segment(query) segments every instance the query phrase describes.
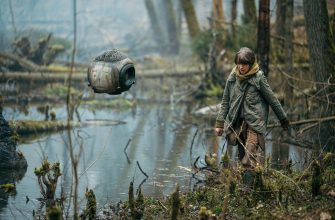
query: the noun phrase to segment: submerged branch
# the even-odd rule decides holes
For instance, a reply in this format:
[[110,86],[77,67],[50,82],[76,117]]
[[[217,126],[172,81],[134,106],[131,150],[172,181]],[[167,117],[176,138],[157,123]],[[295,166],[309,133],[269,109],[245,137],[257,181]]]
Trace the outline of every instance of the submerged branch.
[[195,169],[199,169],[197,165],[197,163],[200,158],[200,156],[198,156],[193,164],[193,165]]
[[149,177],[142,169],[138,161],[136,162],[138,166],[138,167],[142,173],[142,174],[146,176],[146,178],[150,178]]
[[192,157],[192,151],[195,138],[198,132],[198,128],[197,128],[193,136],[190,149],[190,160]]
[[124,153],[127,159],[128,164],[130,164],[131,163],[126,151],[128,146],[129,146],[130,142],[131,142],[131,138],[130,138],[127,143],[124,149]]

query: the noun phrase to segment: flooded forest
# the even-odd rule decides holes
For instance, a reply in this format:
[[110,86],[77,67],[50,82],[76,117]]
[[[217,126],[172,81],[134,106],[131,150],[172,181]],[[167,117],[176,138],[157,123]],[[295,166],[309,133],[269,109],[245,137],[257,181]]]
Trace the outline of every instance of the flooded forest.
[[335,0],[56,0],[2,0],[0,10],[0,219],[221,219],[335,219]]

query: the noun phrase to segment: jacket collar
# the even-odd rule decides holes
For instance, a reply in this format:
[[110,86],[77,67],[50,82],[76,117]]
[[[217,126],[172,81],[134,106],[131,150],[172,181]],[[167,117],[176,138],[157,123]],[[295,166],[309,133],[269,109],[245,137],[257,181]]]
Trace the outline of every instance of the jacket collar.
[[[248,79],[245,80],[250,84],[254,86],[259,90],[260,88],[260,77],[263,73],[262,70],[259,70],[256,74]],[[236,81],[236,77],[234,72],[234,68],[228,77],[227,80],[227,81],[231,82],[235,82]]]

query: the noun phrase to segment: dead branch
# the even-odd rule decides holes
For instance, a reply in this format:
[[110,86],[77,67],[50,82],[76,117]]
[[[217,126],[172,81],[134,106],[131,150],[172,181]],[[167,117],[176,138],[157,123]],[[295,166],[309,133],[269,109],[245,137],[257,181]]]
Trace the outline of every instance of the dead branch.
[[[307,48],[308,46],[308,44],[306,43],[302,43],[295,41],[291,42],[293,43],[293,45]],[[286,37],[285,39],[284,37],[272,34],[271,33],[270,37],[281,41],[286,41]]]
[[168,207],[167,209],[159,200],[157,200],[158,204],[166,211],[168,211]]
[[195,169],[200,169],[197,167],[197,163],[200,158],[200,156],[198,156],[195,161],[193,165]]
[[276,68],[281,72],[279,73],[281,73],[285,76],[296,81],[309,83],[322,85],[335,86],[335,84],[334,84],[327,82],[323,82],[308,80],[297,78],[292,76],[288,74],[279,67]]
[[318,123],[314,123],[312,124],[307,126],[301,129],[297,132],[297,135],[300,135],[306,131],[320,124]]
[[139,185],[136,191],[136,194],[138,194],[140,189],[141,189],[142,185],[146,182],[147,178],[144,178]]
[[192,150],[195,138],[198,132],[198,128],[197,128],[193,136],[190,149],[190,160],[192,157]]
[[214,169],[208,166],[203,167],[199,168],[200,171],[204,170],[209,171],[216,174],[220,174],[220,171]]
[[136,162],[138,166],[138,167],[142,173],[142,174],[146,176],[146,178],[150,178],[149,177],[142,169],[138,161]]
[[131,142],[131,138],[130,138],[127,143],[124,149],[124,153],[127,159],[128,164],[130,164],[131,163],[126,151],[128,146],[129,146],[130,142]]
[[127,148],[129,145],[131,141],[131,138],[130,138],[127,143],[124,149],[125,154],[127,149]]
[[[290,125],[298,125],[312,123],[320,123],[328,121],[332,121],[335,120],[335,115],[333,116],[331,116],[322,118],[318,118],[302,120],[298,121],[290,122]],[[268,128],[281,127],[281,125],[279,124],[270,124],[266,127]]]

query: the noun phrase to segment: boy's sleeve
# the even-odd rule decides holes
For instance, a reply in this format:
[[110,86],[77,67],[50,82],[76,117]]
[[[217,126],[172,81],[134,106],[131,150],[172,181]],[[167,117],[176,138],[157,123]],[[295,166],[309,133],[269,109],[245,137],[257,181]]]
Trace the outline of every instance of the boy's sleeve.
[[286,114],[283,109],[282,106],[270,87],[266,78],[264,74],[261,75],[260,84],[260,91],[262,96],[268,104],[269,104],[276,115],[277,117],[280,121],[287,118]]
[[229,81],[227,80],[223,95],[219,111],[218,115],[217,115],[215,127],[218,128],[224,128],[224,121],[228,113],[229,107],[230,96],[229,95]]

